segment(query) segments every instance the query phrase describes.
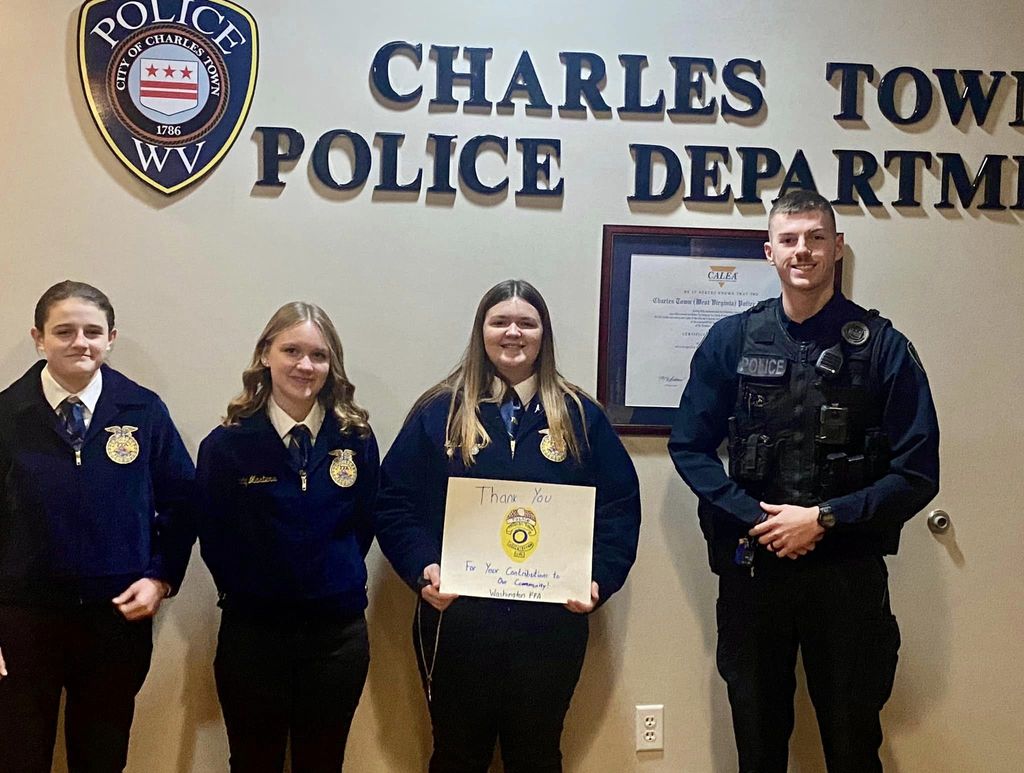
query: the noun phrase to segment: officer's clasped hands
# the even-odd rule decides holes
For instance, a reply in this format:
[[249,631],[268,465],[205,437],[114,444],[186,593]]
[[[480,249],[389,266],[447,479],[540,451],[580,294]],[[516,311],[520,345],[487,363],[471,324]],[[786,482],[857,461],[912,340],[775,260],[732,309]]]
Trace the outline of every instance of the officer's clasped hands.
[[808,554],[823,536],[825,531],[818,521],[818,508],[792,505],[775,505],[761,502],[760,506],[768,517],[761,521],[750,530],[749,534],[754,537],[771,552],[780,558],[787,557],[793,559]]

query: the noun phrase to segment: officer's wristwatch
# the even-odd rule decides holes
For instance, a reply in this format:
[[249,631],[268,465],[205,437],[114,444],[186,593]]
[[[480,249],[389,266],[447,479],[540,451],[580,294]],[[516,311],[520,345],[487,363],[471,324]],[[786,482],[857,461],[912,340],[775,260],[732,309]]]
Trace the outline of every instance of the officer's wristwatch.
[[819,506],[819,513],[817,519],[818,524],[827,531],[836,525],[837,520],[831,506],[827,503],[821,503]]

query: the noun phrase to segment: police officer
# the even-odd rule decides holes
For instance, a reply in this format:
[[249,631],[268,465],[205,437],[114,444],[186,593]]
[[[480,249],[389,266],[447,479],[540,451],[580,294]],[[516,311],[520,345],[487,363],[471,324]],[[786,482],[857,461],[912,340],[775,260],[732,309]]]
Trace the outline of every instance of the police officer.
[[[699,498],[698,512],[713,571],[719,575],[717,667],[727,683],[741,772],[785,773],[792,727],[795,657],[800,650],[830,773],[868,773],[882,770],[877,751],[883,738],[878,714],[891,693],[900,638],[890,607],[884,556],[897,551],[901,526],[932,499],[938,491],[938,426],[927,378],[911,343],[884,318],[851,302],[834,289],[835,266],[843,247],[830,204],[816,193],[796,189],[778,199],[771,210],[765,254],[781,279],[782,297],[761,302],[745,312],[718,320],[695,352],[668,448],[679,473]],[[728,476],[716,450],[728,439]]]
[[49,773],[62,690],[66,690],[65,731],[69,771],[119,772],[125,767],[135,696],[146,679],[152,648],[152,618],[165,598],[181,585],[195,535],[187,511],[194,475],[193,463],[160,398],[103,363],[115,339],[114,312],[107,295],[86,283],[63,281],[48,289],[37,303],[32,337],[43,358],[0,395],[0,770],[4,773]]

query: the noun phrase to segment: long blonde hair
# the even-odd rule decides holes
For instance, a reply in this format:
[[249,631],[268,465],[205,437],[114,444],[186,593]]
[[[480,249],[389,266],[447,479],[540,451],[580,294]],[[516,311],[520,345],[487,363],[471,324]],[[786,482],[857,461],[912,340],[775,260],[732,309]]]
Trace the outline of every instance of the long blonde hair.
[[264,409],[272,391],[271,370],[261,362],[276,336],[296,325],[307,322],[314,324],[323,336],[329,353],[329,368],[326,380],[317,398],[326,411],[332,411],[344,433],[354,430],[361,438],[369,435],[368,412],[354,402],[354,387],[345,374],[343,351],[339,336],[331,320],[323,309],[314,304],[298,301],[288,303],[279,308],[267,323],[256,344],[250,364],[242,374],[243,391],[229,403],[223,425],[229,426],[238,424],[241,419],[255,414]]
[[490,394],[497,370],[486,354],[483,338],[483,325],[488,311],[497,304],[513,298],[519,298],[533,306],[540,316],[542,331],[541,343],[534,370],[538,378],[538,395],[547,418],[550,437],[557,444],[562,444],[577,461],[581,456],[580,444],[573,429],[565,398],[569,397],[577,407],[586,441],[586,425],[581,395],[591,399],[583,390],[566,380],[557,370],[550,316],[546,303],[537,289],[525,280],[510,279],[499,283],[486,292],[478,304],[468,345],[458,365],[447,377],[424,393],[413,406],[407,420],[426,404],[440,395],[448,395],[449,405],[446,427],[446,444],[449,449],[458,449],[461,460],[467,466],[472,465],[475,449],[485,448],[492,441],[480,419],[479,406],[482,402],[500,402],[504,396]]

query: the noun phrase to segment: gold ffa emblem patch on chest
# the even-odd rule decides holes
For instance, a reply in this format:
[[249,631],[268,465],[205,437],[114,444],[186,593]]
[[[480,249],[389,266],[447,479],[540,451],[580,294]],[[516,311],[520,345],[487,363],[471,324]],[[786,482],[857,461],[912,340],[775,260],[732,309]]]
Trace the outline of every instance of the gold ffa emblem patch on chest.
[[330,465],[329,471],[332,481],[341,488],[348,488],[355,484],[357,477],[357,467],[353,459],[354,455],[354,451],[347,449],[337,449],[329,452],[333,459]]
[[566,446],[564,441],[554,439],[550,433],[550,429],[546,429],[539,432],[542,436],[540,443],[540,449],[543,456],[550,461],[558,463],[563,462],[567,456]]
[[118,464],[129,464],[137,459],[140,451],[139,443],[132,435],[133,431],[138,431],[138,427],[126,425],[120,426],[105,427],[105,431],[112,433],[106,444],[105,450],[109,459]]

